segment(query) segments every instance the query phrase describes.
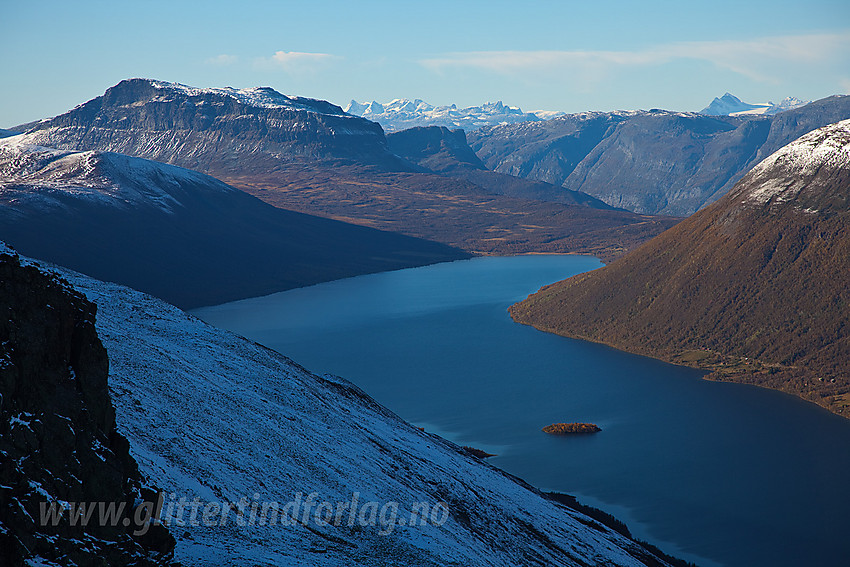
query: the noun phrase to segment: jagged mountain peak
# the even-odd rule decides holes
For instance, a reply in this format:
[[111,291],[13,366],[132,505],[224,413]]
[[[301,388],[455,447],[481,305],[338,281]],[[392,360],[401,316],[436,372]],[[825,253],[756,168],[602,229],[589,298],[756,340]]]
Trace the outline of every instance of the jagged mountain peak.
[[537,114],[524,112],[518,107],[506,105],[500,100],[495,102],[487,102],[480,105],[460,108],[455,104],[439,106],[432,105],[420,99],[413,100],[402,98],[385,103],[362,103],[352,100],[346,108],[346,112],[378,122],[388,131],[400,131],[408,128],[436,126],[454,129],[461,128],[469,131],[484,127],[547,119],[563,114],[559,112],[540,112],[541,116]]

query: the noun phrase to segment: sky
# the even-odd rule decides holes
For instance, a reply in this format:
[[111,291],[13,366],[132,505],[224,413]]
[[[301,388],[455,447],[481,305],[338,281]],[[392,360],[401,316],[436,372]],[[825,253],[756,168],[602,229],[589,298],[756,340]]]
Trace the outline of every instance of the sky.
[[850,4],[847,0],[669,1],[465,1],[421,0],[417,2],[359,0],[355,2],[305,1],[104,1],[0,0],[0,127],[9,127],[58,114],[97,96],[124,78],[146,77],[198,86],[270,86],[283,93],[323,99],[344,106],[351,100],[384,102],[398,98],[421,99],[436,105],[470,106],[496,100],[527,110],[581,111],[650,108],[697,111],[727,91],[749,102],[779,101],[787,95],[809,100],[850,92]]

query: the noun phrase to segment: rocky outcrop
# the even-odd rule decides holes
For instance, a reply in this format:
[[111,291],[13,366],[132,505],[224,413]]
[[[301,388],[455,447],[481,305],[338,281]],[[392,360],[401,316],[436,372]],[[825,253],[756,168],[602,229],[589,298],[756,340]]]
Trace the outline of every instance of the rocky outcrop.
[[[28,559],[41,558],[55,563],[83,566],[141,565],[168,565],[175,542],[163,526],[144,522],[157,499],[154,491],[144,486],[126,439],[116,430],[114,412],[107,385],[108,359],[94,326],[95,306],[61,280],[30,265],[22,265],[12,251],[0,243],[0,449],[0,564],[19,567]],[[51,504],[102,503],[123,507],[112,522],[100,522],[98,509],[86,526],[73,524],[67,509],[55,524],[48,517]]]

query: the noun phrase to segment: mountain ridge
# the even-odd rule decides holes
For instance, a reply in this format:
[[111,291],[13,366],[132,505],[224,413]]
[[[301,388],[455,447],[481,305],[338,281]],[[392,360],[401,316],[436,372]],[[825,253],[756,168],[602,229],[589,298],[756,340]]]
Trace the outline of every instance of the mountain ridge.
[[326,114],[289,108],[292,97],[285,97],[284,107],[247,106],[237,98],[272,96],[265,91],[237,96],[225,89],[198,89],[169,83],[161,89],[156,81],[138,79],[123,81],[100,96],[60,116],[35,123],[21,135],[26,142],[64,149],[112,151],[173,164],[209,174],[276,207],[393,232],[465,249],[468,253],[509,254],[533,252],[594,253],[610,259],[675,223],[677,219],[649,217],[610,209],[598,201],[529,180],[515,179],[469,170],[461,177],[428,170],[393,153],[380,125],[361,118],[339,114],[336,105]]
[[325,101],[283,95],[268,87],[249,89],[217,88],[199,88],[149,79],[127,79],[108,89],[104,94],[55,117],[15,127],[25,134],[30,142],[49,147],[80,150],[97,149],[150,159],[214,174],[231,171],[249,166],[273,168],[283,163],[319,159],[353,161],[404,171],[409,168],[387,151],[382,129],[376,123],[346,114],[339,107]]
[[484,128],[468,133],[469,144],[489,170],[542,181],[589,194],[613,206],[647,214],[689,215],[720,198],[752,167],[773,152],[809,131],[850,117],[850,96],[837,95],[773,115],[737,116],[709,116],[701,114],[658,110],[603,113],[593,112],[568,115],[547,121]]
[[743,102],[742,100],[728,92],[721,97],[715,97],[707,107],[699,111],[699,113],[709,115],[758,115],[763,114],[768,115],[801,107],[811,102],[798,99],[794,97],[786,97],[778,103],[769,102],[756,104]]

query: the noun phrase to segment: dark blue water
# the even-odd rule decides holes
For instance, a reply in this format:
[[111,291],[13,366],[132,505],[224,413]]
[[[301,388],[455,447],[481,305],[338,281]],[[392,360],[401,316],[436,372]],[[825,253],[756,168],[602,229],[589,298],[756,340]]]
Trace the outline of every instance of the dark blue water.
[[[512,322],[505,309],[541,286],[602,265],[594,258],[575,256],[524,256],[483,258],[354,278],[194,311],[201,318],[274,348],[314,371],[334,373],[350,379],[404,418],[457,441],[499,454],[489,461],[543,489],[570,493],[625,520],[635,534],[674,554],[702,565],[754,566],[850,566],[850,422],[795,398],[769,390],[703,381],[700,372],[617,351],[608,347],[547,334]],[[604,431],[593,436],[553,437],[539,431],[549,423],[576,421],[596,422]]]

